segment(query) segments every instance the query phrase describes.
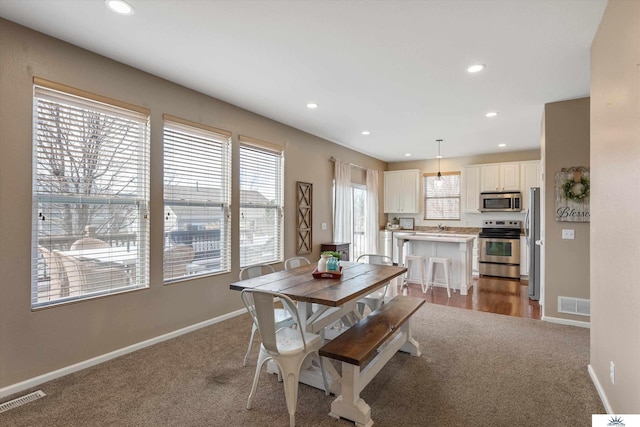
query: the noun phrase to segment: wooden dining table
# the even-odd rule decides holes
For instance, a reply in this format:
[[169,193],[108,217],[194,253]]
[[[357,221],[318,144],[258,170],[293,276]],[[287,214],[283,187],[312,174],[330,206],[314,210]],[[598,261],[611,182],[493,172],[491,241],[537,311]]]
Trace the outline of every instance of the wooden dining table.
[[[262,289],[281,293],[296,301],[301,320],[300,327],[309,332],[317,333],[329,340],[343,332],[336,324],[338,322],[341,327],[348,327],[358,321],[361,315],[357,309],[358,300],[386,285],[392,280],[404,274],[408,270],[404,267],[358,263],[341,261],[342,273],[340,278],[314,278],[312,274],[317,267],[315,263],[287,271],[280,271],[257,277],[230,283],[230,289],[240,291],[247,289]],[[308,366],[300,375],[300,382],[325,390],[319,367]],[[340,375],[329,362],[324,365],[330,392],[337,395],[340,393]],[[277,367],[270,365],[269,372],[277,373]]]

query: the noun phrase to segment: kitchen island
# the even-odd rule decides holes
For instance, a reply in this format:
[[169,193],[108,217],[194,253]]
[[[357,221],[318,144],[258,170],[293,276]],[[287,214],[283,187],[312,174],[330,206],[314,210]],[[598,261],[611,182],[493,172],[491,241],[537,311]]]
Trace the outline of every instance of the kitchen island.
[[[428,281],[428,261],[430,257],[447,257],[452,259],[452,274],[450,286],[452,290],[459,289],[462,295],[468,295],[468,290],[472,285],[472,261],[474,236],[443,234],[421,233],[402,234],[397,237],[399,265],[404,265],[404,253],[415,255],[424,255],[426,260],[425,271],[426,278]],[[413,283],[420,283],[418,266],[412,265],[411,270],[407,272],[407,281]],[[436,272],[435,280],[441,284],[444,280],[444,274],[439,268]]]

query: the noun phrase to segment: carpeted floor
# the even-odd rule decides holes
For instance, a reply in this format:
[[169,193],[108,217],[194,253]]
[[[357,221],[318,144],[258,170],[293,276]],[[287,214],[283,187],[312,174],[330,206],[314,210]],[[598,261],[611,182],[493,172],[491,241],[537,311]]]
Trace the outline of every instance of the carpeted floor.
[[[589,330],[533,320],[427,304],[414,317],[414,336],[421,345],[422,357],[397,353],[360,395],[371,407],[373,422],[378,426],[591,426],[591,413],[606,413],[587,372],[589,356]],[[257,358],[257,347],[248,367],[241,367],[250,329],[249,317],[244,315],[49,382],[38,387],[48,395],[44,398],[0,414],[0,426],[282,426],[289,425],[283,389],[275,376],[263,371],[252,411],[245,409]],[[333,396],[325,396],[322,391],[301,384],[296,415],[297,426],[348,426],[354,423],[328,416]]]

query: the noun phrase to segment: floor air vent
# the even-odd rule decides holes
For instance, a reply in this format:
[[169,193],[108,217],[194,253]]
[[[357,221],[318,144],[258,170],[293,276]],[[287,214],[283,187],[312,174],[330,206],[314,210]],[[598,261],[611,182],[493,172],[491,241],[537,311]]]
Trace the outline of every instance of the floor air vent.
[[586,316],[590,316],[590,301],[591,300],[559,296],[558,299],[558,312]]
[[0,405],[0,413],[4,412],[30,402],[31,402],[39,399],[47,395],[41,390],[37,391],[1,404]]

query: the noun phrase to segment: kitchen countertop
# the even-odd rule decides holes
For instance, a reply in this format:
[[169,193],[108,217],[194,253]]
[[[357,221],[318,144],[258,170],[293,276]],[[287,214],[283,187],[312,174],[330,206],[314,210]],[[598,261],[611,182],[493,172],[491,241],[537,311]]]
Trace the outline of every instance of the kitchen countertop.
[[414,229],[397,229],[385,228],[385,230],[397,232],[407,232],[426,233],[435,234],[476,235],[480,234],[481,228],[473,227],[448,227],[444,230],[439,230],[437,226],[418,226]]
[[448,235],[442,234],[426,233],[418,232],[411,235],[404,235],[398,239],[409,240],[417,240],[430,241],[441,242],[460,243],[464,243],[475,239],[475,236],[463,235]]

